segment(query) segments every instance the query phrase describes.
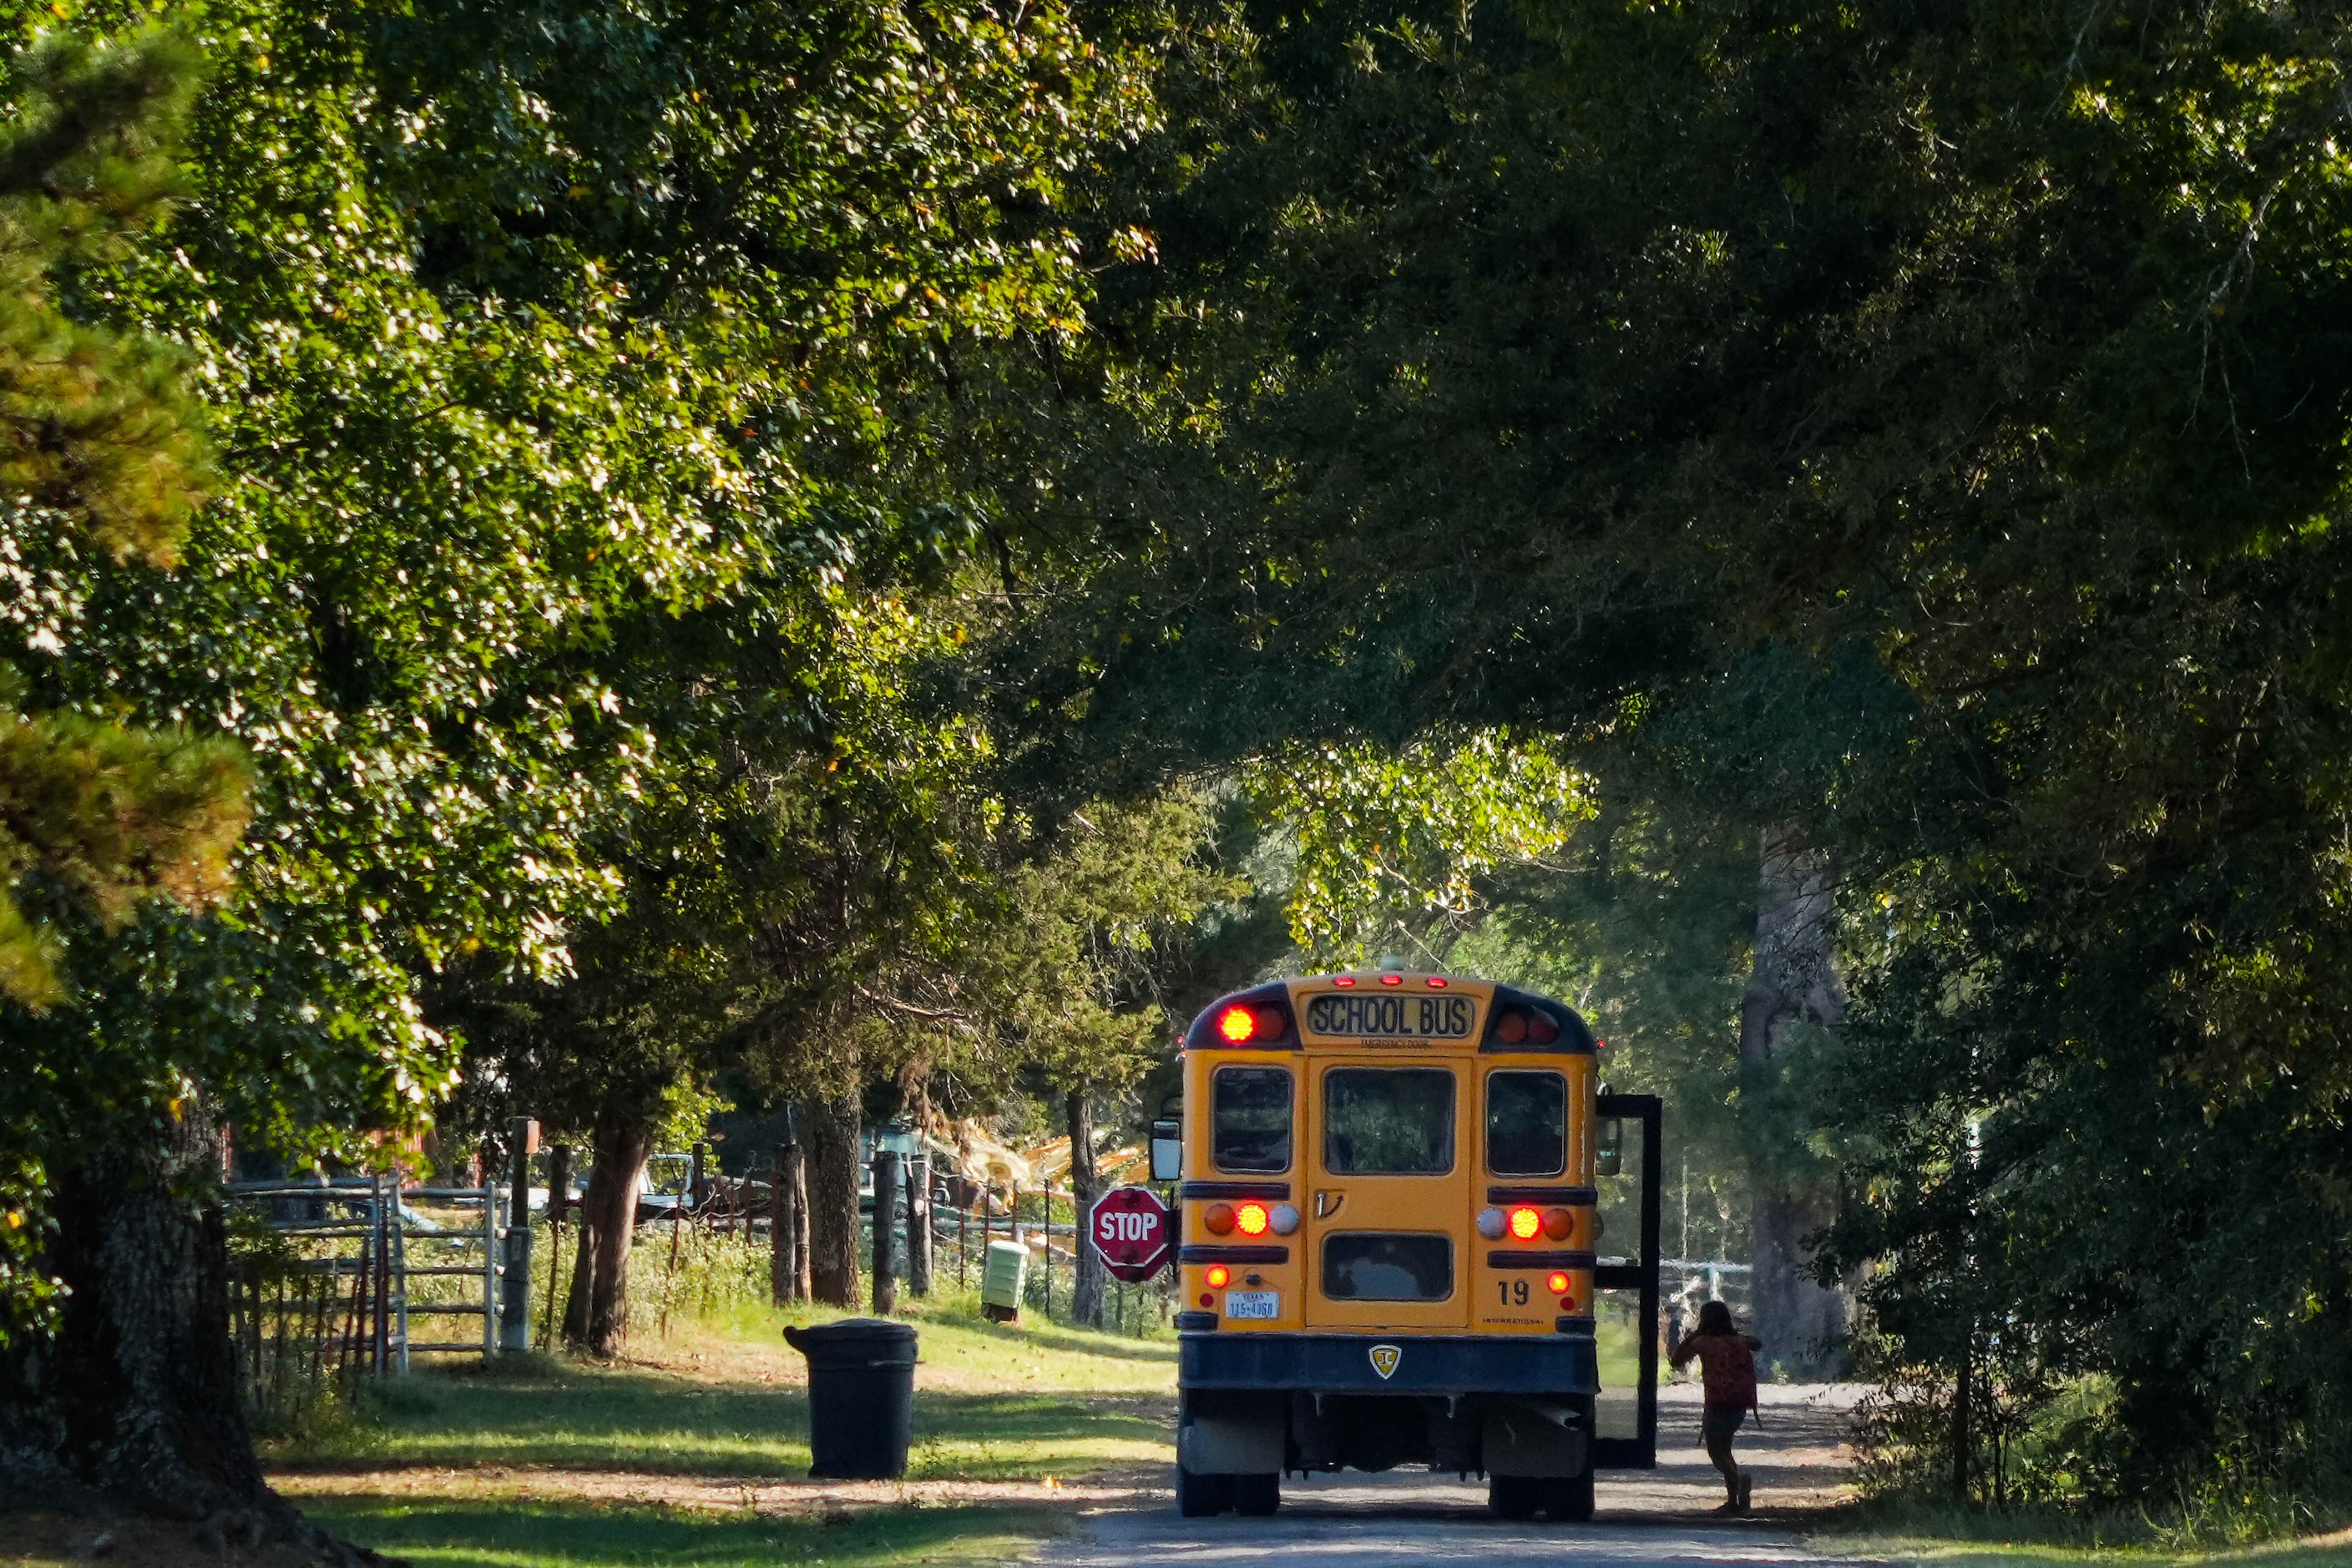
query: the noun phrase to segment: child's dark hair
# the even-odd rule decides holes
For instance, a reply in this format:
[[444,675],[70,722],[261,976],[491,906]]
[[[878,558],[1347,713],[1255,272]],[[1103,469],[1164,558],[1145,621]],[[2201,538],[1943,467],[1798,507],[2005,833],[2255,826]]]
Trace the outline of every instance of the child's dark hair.
[[1719,1300],[1710,1300],[1701,1304],[1696,1330],[1696,1334],[1729,1336],[1736,1331],[1727,1305]]

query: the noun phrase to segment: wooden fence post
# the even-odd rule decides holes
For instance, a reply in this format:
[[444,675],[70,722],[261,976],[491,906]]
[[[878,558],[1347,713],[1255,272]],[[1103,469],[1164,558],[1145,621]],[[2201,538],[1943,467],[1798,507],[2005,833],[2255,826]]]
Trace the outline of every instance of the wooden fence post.
[[786,1142],[776,1144],[776,1172],[769,1178],[767,1235],[767,1298],[780,1307],[797,1299],[792,1290],[797,1282],[793,1277],[793,1185],[784,1170],[800,1152],[800,1148]]
[[543,1350],[552,1348],[562,1258],[561,1234],[569,1196],[571,1146],[560,1143],[551,1146],[549,1162],[550,1180],[549,1211],[551,1222],[550,1275],[541,1345]]
[[874,1190],[872,1270],[872,1307],[877,1316],[890,1316],[896,1308],[895,1248],[897,1223],[897,1200],[903,1157],[895,1152],[883,1150],[874,1156]]
[[932,1248],[929,1163],[928,1156],[918,1152],[906,1160],[908,1266],[908,1293],[919,1299],[929,1297],[932,1281]]
[[793,1299],[803,1303],[813,1299],[813,1258],[804,1152],[800,1143],[795,1142],[785,1145],[787,1167],[785,1182],[790,1207],[792,1290]]

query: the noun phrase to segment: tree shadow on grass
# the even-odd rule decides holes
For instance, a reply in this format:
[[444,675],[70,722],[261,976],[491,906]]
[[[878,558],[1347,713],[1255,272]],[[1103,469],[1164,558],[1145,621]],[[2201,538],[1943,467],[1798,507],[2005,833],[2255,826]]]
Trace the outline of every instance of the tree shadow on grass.
[[918,1562],[996,1561],[1066,1527],[1049,1510],[1009,1508],[889,1508],[834,1516],[715,1513],[657,1508],[529,1502],[504,1503],[318,1498],[305,1503],[312,1516],[347,1538],[430,1568],[516,1568],[521,1564],[577,1568],[675,1563],[717,1568],[823,1560],[831,1568]]
[[1113,1359],[1175,1364],[1179,1348],[1174,1341],[1129,1338],[1110,1332],[1085,1331],[1055,1323],[1039,1313],[1025,1313],[1020,1324],[999,1323],[975,1312],[949,1309],[936,1310],[916,1323],[919,1329],[925,1321],[1007,1343],[1055,1350]]
[[[600,1371],[593,1374],[506,1384],[488,1377],[404,1379],[381,1396],[376,1422],[333,1434],[308,1451],[272,1453],[277,1468],[314,1471],[502,1465],[792,1479],[804,1475],[810,1463],[808,1399],[802,1388],[697,1385],[658,1374]],[[1092,1466],[1134,1458],[1132,1445],[1169,1442],[1167,1401],[1152,1395],[1097,1395],[1042,1388],[1009,1393],[917,1392],[913,1435],[927,1474],[999,1479],[1046,1474],[1075,1475]]]

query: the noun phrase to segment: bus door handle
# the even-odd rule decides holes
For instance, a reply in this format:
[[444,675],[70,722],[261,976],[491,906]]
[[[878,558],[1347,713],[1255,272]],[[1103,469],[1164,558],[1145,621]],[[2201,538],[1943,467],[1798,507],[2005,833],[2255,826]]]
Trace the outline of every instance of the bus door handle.
[[1314,1217],[1320,1220],[1336,1214],[1344,1201],[1344,1193],[1334,1190],[1319,1190],[1315,1194],[1314,1207]]

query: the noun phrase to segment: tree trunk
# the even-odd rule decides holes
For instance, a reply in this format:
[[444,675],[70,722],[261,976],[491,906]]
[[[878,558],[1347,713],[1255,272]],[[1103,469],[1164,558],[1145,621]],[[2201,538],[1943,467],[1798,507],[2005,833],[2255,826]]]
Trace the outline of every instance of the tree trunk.
[[594,1133],[594,1159],[584,1206],[587,1229],[593,1231],[593,1265],[586,1310],[584,1344],[589,1352],[604,1358],[617,1354],[625,1337],[627,1264],[634,1239],[637,1183],[651,1150],[653,1127],[643,1119],[616,1117],[601,1120]]
[[854,1094],[829,1100],[818,1100],[809,1104],[808,1214],[813,1300],[822,1303],[848,1309],[857,1305],[859,1267],[858,1136],[862,1117],[859,1099]]
[[1963,1506],[1970,1500],[1969,1484],[1973,1441],[1971,1427],[1972,1344],[1964,1339],[1955,1391],[1952,1446],[1954,1494]]
[[572,1273],[562,1320],[563,1342],[573,1351],[586,1349],[595,1254],[595,1227],[590,1196],[595,1182],[592,1164],[589,1181],[590,1192],[584,1192],[575,1211],[577,1236]]
[[[1739,1049],[1744,1070],[1766,1068],[1796,1026],[1832,1027],[1843,1019],[1844,997],[1834,964],[1835,895],[1826,855],[1807,846],[1798,825],[1784,822],[1768,826],[1761,835],[1759,901],[1753,975],[1742,1001]],[[1761,1361],[1784,1363],[1794,1376],[1817,1376],[1841,1370],[1850,1314],[1846,1293],[1817,1285],[1806,1273],[1805,1237],[1827,1226],[1835,1216],[1835,1190],[1821,1183],[1790,1179],[1776,1150],[1751,1155],[1753,1332],[1766,1343]]]
[[137,1150],[98,1155],[57,1184],[57,1232],[44,1261],[67,1289],[55,1338],[21,1332],[0,1358],[0,1497],[55,1507],[97,1502],[195,1523],[202,1546],[289,1539],[338,1563],[383,1560],[327,1538],[266,1485],[245,1421],[228,1319],[229,1279],[226,1222],[217,1194],[223,1148],[218,1129],[193,1098],[180,1120],[154,1127]]
[[1071,1173],[1074,1220],[1074,1284],[1071,1319],[1078,1325],[1099,1330],[1103,1325],[1106,1273],[1103,1259],[1086,1235],[1087,1209],[1100,1194],[1101,1185],[1095,1148],[1095,1133],[1090,1100],[1083,1089],[1066,1096],[1066,1113],[1072,1151]]

